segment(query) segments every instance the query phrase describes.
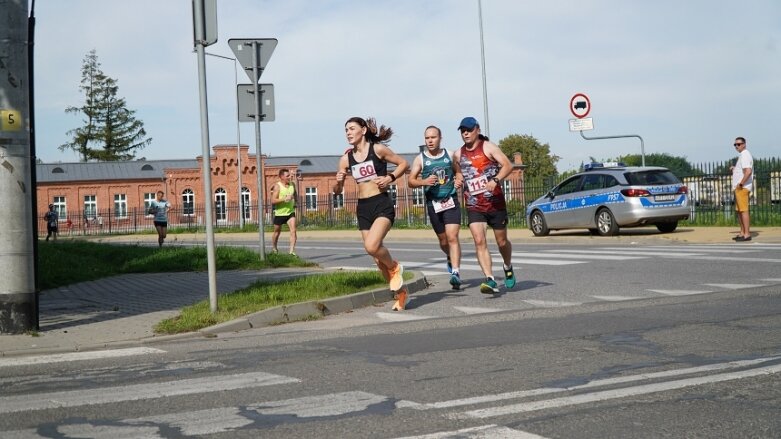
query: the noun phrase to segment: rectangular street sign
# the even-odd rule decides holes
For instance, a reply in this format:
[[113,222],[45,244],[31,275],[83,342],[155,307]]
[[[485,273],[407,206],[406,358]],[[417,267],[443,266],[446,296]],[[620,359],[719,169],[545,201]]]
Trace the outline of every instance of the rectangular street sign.
[[[278,39],[234,39],[228,39],[228,44],[238,61],[251,81],[257,83],[271,56],[277,44]],[[259,50],[256,56],[258,70],[257,71],[257,77],[253,77],[253,42],[258,43],[254,46]]]
[[[193,23],[194,41],[202,40],[204,46],[208,46],[217,42],[218,37],[217,30],[217,11],[216,0],[194,0],[192,1],[193,19]],[[201,6],[202,17],[196,17],[196,9],[195,2],[197,1]],[[197,19],[200,23],[196,23]],[[200,35],[198,34],[200,29]]]
[[575,119],[569,119],[569,131],[577,131],[590,130],[594,129],[593,126],[593,118],[589,118]]
[[[237,92],[239,111],[239,122],[254,122],[256,113],[254,92],[255,84],[239,84],[237,87]],[[261,98],[260,107],[261,122],[269,122],[275,120],[274,89],[273,84],[258,84]]]

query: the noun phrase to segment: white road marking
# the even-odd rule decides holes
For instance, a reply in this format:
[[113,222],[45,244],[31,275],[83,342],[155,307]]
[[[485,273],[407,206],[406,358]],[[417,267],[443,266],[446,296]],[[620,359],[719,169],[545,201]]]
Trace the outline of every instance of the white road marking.
[[781,282],[781,278],[770,278],[766,279],[760,279],[761,281],[766,282]]
[[72,407],[103,404],[127,401],[132,401],[211,392],[300,382],[299,379],[261,372],[220,376],[215,376],[145,384],[87,389],[82,390],[35,394],[18,395],[0,398],[0,413],[9,413],[67,407]]
[[676,390],[683,388],[748,378],[764,375],[769,375],[781,372],[781,364],[774,365],[741,371],[723,373],[711,375],[636,386],[595,392],[550,399],[468,411],[452,415],[453,419],[480,419],[542,410],[546,409],[577,405],[627,397]]
[[148,425],[152,423],[166,425],[180,430],[183,436],[201,436],[212,434],[222,433],[253,424],[255,421],[245,416],[242,416],[243,408],[235,407],[226,407],[180,413],[174,413],[127,420],[122,423]]
[[416,436],[409,436],[396,439],[489,439],[546,439],[545,437],[517,430],[512,429],[508,427],[493,425],[485,425],[476,427],[468,428],[463,429]]
[[138,347],[136,348],[130,348],[99,351],[77,352],[60,354],[20,357],[8,357],[0,358],[0,367],[25,366],[41,364],[102,359],[141,355],[165,353],[166,351],[158,349],[145,347]]
[[453,308],[466,314],[475,314],[492,313],[502,311],[501,309],[493,308],[469,307],[456,306]]
[[[620,261],[627,260],[631,260],[646,259],[646,257],[638,256],[631,256],[607,254],[571,254],[561,253],[557,250],[557,252],[547,251],[537,254],[546,257],[571,258],[598,260],[616,260]],[[526,252],[513,252],[513,256],[518,255],[534,257],[536,253]]]
[[601,300],[608,301],[621,301],[634,300],[639,298],[637,297],[623,296],[616,296],[610,295],[606,296],[600,295],[592,295],[591,297]]
[[399,322],[404,321],[409,321],[427,319],[435,318],[432,316],[418,315],[405,312],[404,310],[399,312],[388,313],[386,312],[378,312],[374,314],[382,320]]
[[561,307],[578,306],[583,304],[579,302],[551,301],[535,300],[530,299],[522,301],[534,306],[548,308],[557,307]]
[[698,373],[710,372],[743,367],[750,367],[781,359],[781,355],[748,360],[738,360],[730,362],[722,363],[656,372],[610,378],[591,381],[585,384],[569,387],[541,388],[537,389],[509,392],[431,403],[418,403],[410,401],[401,401],[397,403],[397,407],[406,407],[418,410],[440,409],[514,399],[519,399],[534,396],[620,384],[653,379],[666,378]]
[[756,288],[766,286],[765,284],[703,284],[703,285],[733,290],[749,288]]
[[[544,259],[539,257],[523,258],[519,258],[513,257],[512,260],[513,266],[522,265],[550,265],[554,266],[569,265],[589,263],[586,261],[577,261],[548,259]],[[500,257],[492,257],[492,262],[502,264],[504,260]],[[540,254],[540,256],[549,256],[544,254]]]
[[692,295],[712,293],[715,291],[707,290],[667,290],[651,289],[646,290],[649,291],[670,296],[677,296]]
[[359,391],[348,392],[304,397],[278,401],[260,403],[246,407],[250,410],[254,410],[263,415],[290,415],[302,418],[337,416],[366,410],[369,406],[388,401],[387,397]]
[[[254,412],[260,415],[287,415],[305,418],[336,416],[363,411],[372,405],[388,401],[387,397],[359,391],[305,397],[271,402],[258,402],[242,407],[225,407],[120,420],[116,425],[107,426],[84,423],[61,425],[57,427],[57,432],[70,437],[109,437],[113,439],[124,438],[156,438],[169,437],[160,433],[160,425],[180,430],[183,436],[201,436],[229,432],[255,423],[257,418],[247,412]],[[3,432],[4,439],[10,433],[16,433],[15,438],[39,438],[35,429]]]
[[597,254],[618,255],[641,256],[661,256],[688,257],[701,256],[702,253],[681,252],[659,251],[651,251],[627,249],[611,250],[607,250],[600,248],[601,249],[585,250],[575,250],[563,249],[558,251],[562,253],[581,254]]

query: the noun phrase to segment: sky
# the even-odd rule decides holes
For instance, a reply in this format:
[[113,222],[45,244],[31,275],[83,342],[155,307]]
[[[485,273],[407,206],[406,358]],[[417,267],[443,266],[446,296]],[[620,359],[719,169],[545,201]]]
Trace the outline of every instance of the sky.
[[[693,163],[729,160],[737,155],[732,145],[735,136],[743,136],[755,158],[781,156],[776,113],[781,109],[781,3],[777,0],[654,0],[554,0],[544,1],[482,0],[482,16],[488,115],[484,108],[478,0],[217,0],[218,40],[205,51],[233,58],[228,38],[276,38],[279,42],[259,82],[274,84],[276,121],[261,123],[261,152],[271,157],[341,154],[347,146],[343,124],[352,116],[371,117],[393,128],[392,150],[403,153],[417,152],[426,126],[437,125],[443,130],[443,146],[452,150],[462,144],[457,128],[462,117],[474,116],[495,143],[511,134],[532,135],[559,157],[558,170],[571,170],[586,162],[642,152],[638,138],[587,140],[569,129],[571,97],[580,92],[589,97],[594,130],[582,132],[588,137],[641,135],[645,154],[662,153],[685,157]],[[119,93],[144,124],[152,143],[135,155],[149,159],[191,159],[202,154],[197,56],[194,51],[191,0],[39,0],[35,2],[35,96],[38,158],[46,162],[78,162],[77,154],[57,148],[68,141],[68,130],[81,126],[81,118],[63,110],[84,104],[79,88],[83,58],[94,48],[104,73],[118,81]],[[237,124],[234,61],[206,56],[206,70],[210,145],[244,143],[257,150],[253,122]],[[238,84],[252,83],[239,66]]]

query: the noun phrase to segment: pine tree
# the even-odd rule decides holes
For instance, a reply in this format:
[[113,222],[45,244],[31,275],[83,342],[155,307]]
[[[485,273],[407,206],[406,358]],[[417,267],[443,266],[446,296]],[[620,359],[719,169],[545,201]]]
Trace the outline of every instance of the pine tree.
[[66,113],[83,114],[83,126],[71,130],[66,133],[72,137],[71,141],[60,146],[60,150],[72,149],[78,153],[82,161],[96,160],[103,161],[113,161],[128,160],[135,157],[135,151],[151,144],[152,138],[145,139],[146,135],[142,122],[134,117],[135,111],[128,110],[125,99],[117,96],[118,90],[117,80],[105,75],[100,68],[95,49],[84,57],[82,69],[82,78],[80,88],[85,98],[84,104],[80,107],[71,106],[65,109]]

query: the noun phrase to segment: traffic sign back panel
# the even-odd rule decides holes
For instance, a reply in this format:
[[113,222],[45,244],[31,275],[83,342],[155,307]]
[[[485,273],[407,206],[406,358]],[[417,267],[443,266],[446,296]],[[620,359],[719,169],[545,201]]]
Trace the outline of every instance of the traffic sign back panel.
[[[271,38],[272,39],[229,39],[228,44],[238,61],[241,65],[251,81],[257,83],[279,40]],[[257,78],[253,77],[253,62],[252,43],[257,42],[258,53],[257,57],[258,69]]]
[[[254,122],[256,113],[255,108],[255,99],[254,94],[255,84],[241,84],[237,86],[237,93],[239,109],[239,122]],[[261,122],[270,122],[275,120],[275,112],[274,89],[273,84],[258,84],[258,88],[261,96],[260,107]]]

